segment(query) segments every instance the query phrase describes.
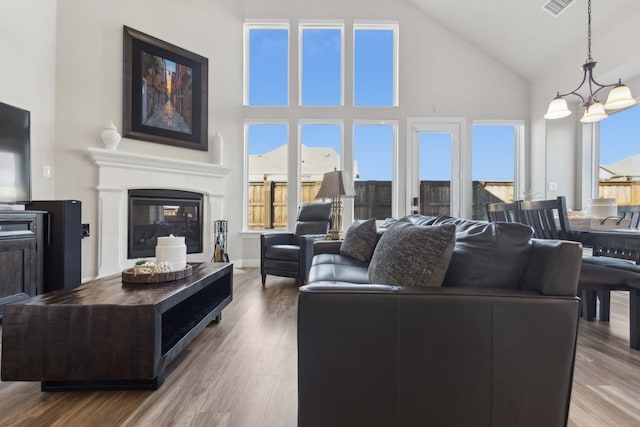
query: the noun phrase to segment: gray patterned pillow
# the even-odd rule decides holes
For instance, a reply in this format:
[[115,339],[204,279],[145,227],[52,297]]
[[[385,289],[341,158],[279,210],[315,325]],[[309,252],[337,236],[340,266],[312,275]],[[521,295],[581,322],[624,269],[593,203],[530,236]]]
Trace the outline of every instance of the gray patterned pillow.
[[356,221],[350,225],[340,246],[340,254],[354,258],[360,261],[368,262],[370,260],[376,245],[377,235],[375,217],[364,221]]
[[369,283],[396,285],[421,286],[441,286],[452,256],[455,243],[456,230],[454,224],[446,224],[435,226],[422,226],[398,222],[385,232],[375,249],[368,271]]

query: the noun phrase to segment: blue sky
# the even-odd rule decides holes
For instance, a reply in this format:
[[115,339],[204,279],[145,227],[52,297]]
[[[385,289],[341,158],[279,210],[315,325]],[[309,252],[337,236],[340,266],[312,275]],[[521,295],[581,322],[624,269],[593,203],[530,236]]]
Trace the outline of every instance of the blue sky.
[[341,67],[341,31],[336,29],[307,29],[302,32],[302,105],[309,106],[339,106],[341,102],[341,87],[340,83]]
[[288,30],[270,30],[250,30],[250,44],[251,48],[250,55],[249,86],[249,105],[287,105],[288,99]]
[[[341,30],[305,29],[302,35],[302,103],[306,106],[340,106],[340,90]],[[359,106],[389,106],[393,104],[393,33],[389,30],[358,30],[355,35],[354,76],[354,105]],[[251,56],[249,105],[288,105],[288,30],[251,30],[250,35]],[[514,177],[514,126],[473,125],[472,142],[472,180],[498,180],[511,181]],[[354,137],[354,155],[358,165],[361,180],[391,180],[392,156],[392,129],[388,126],[357,126],[353,129],[344,129],[345,138]],[[607,164],[638,153],[636,135],[640,135],[640,107],[611,116],[601,123],[601,163]],[[451,146],[449,134],[426,133],[420,135],[420,179],[449,180],[451,172]],[[287,142],[287,125],[251,126],[249,150],[251,154],[265,153]],[[308,146],[331,146],[340,154],[340,129],[334,125],[302,125],[302,143]],[[418,111],[414,115],[420,116],[422,112]]]
[[600,121],[600,163],[604,165],[610,164],[629,156],[640,154],[640,106],[637,106],[612,114],[607,119]]

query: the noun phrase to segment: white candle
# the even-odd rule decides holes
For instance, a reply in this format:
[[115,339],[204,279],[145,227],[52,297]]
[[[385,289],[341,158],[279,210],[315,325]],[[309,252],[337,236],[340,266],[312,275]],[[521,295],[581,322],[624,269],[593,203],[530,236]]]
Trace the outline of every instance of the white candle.
[[157,238],[156,255],[156,263],[167,262],[172,265],[174,271],[183,270],[186,266],[186,250],[185,237],[169,235],[171,236],[159,237]]

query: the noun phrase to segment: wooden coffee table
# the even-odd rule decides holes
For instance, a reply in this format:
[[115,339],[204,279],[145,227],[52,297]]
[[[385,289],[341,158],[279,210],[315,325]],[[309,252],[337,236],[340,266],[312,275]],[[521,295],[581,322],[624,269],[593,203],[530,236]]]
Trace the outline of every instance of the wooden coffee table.
[[190,277],[170,282],[151,284],[122,283],[120,274],[84,283],[77,288],[60,290],[34,297],[24,302],[5,306],[2,330],[2,354],[1,369],[2,381],[40,381],[44,391],[91,389],[157,389],[163,382],[167,365],[212,321],[219,321],[222,309],[232,301],[233,267],[231,263],[193,263],[193,273]]

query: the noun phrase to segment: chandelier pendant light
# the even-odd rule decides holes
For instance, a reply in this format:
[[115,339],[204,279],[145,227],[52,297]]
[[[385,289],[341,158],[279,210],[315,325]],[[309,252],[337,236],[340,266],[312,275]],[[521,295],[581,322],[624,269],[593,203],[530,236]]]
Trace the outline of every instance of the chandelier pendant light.
[[[571,112],[568,107],[565,97],[569,95],[573,95],[579,97],[585,110],[580,122],[596,122],[609,117],[605,110],[612,110],[624,108],[634,105],[636,101],[631,95],[629,88],[623,84],[619,79],[617,83],[609,84],[602,84],[596,81],[593,77],[593,70],[597,64],[591,56],[591,0],[588,0],[588,26],[587,49],[587,59],[582,67],[583,73],[583,78],[579,86],[572,91],[564,94],[557,93],[557,96],[550,102],[547,112],[544,116],[545,119],[557,119],[569,116]],[[597,98],[598,93],[605,88],[612,88],[608,95],[607,102],[603,105]],[[577,92],[586,84],[588,84],[589,94],[586,98]]]

